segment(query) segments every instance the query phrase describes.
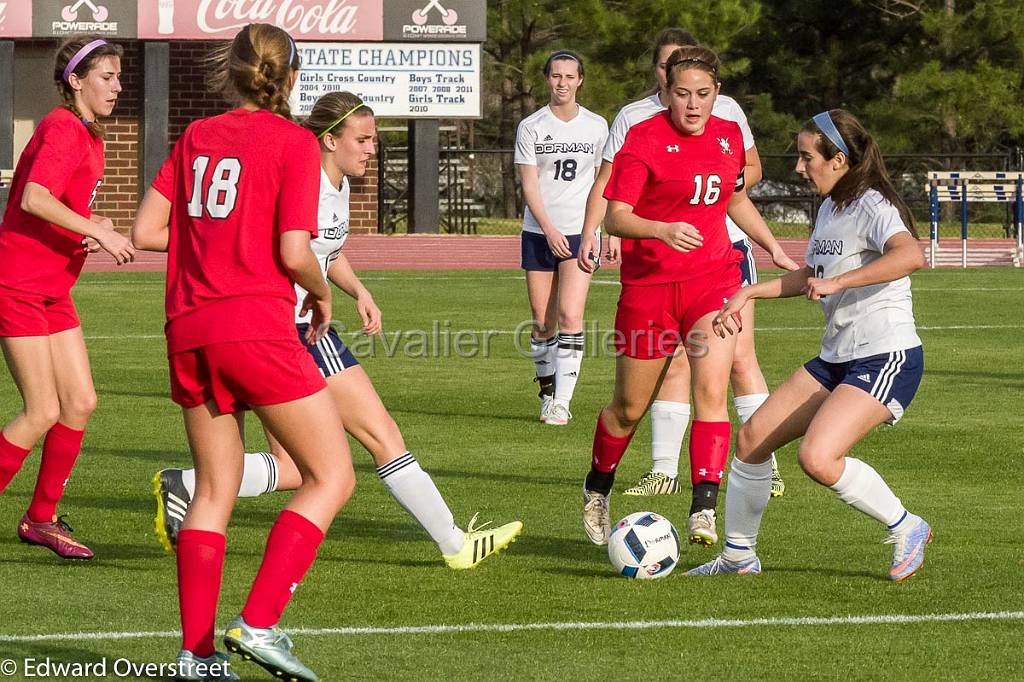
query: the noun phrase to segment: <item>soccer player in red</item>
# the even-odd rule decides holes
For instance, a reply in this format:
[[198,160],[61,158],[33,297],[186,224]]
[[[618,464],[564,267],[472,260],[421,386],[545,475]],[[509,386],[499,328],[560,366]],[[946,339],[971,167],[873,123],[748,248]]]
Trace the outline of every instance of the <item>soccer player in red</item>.
[[733,249],[725,225],[726,212],[744,231],[767,229],[744,190],[745,153],[739,125],[711,115],[719,88],[717,55],[706,47],[686,46],[672,53],[666,65],[670,109],[632,127],[615,159],[605,195],[609,202],[605,223],[609,233],[622,237],[621,291],[616,318],[617,369],[613,399],[599,414],[594,438],[592,467],[583,489],[583,523],[589,539],[596,544],[606,544],[610,533],[609,498],[616,468],[638,424],[657,392],[678,347],[685,346],[692,372],[695,415],[690,444],[707,470],[723,470],[731,438],[726,401],[736,337],[724,339],[712,334],[711,321],[721,304],[740,287],[739,254]]
[[298,48],[287,32],[268,24],[250,24],[212,58],[211,84],[240,105],[232,111],[192,123],[176,144],[143,201],[132,234],[138,248],[168,251],[166,323],[172,399],[181,406],[196,471],[196,492],[176,544],[183,641],[177,665],[198,678],[227,657],[214,649],[213,635],[225,548],[225,532],[240,485],[243,465],[243,410],[252,409],[275,438],[289,451],[301,473],[301,484],[271,528],[263,560],[240,616],[227,626],[224,645],[283,679],[316,680],[316,675],[293,654],[291,639],[276,626],[285,607],[314,560],[327,528],[353,491],[355,480],[342,422],[320,371],[297,337],[293,320],[296,301],[292,280],[308,291],[303,307],[313,311],[306,342],[322,339],[331,317],[331,294],[309,242],[316,235],[320,177],[319,148],[314,135],[291,121],[287,97],[299,74]]
[[91,238],[120,265],[134,259],[134,248],[128,239],[114,230],[112,222],[90,212],[104,171],[103,129],[95,119],[111,114],[120,92],[120,46],[88,36],[74,36],[64,41],[55,56],[54,79],[64,104],[44,116],[18,161],[0,232],[0,344],[23,401],[23,410],[0,431],[0,493],[7,487],[40,437],[45,435],[39,472],[30,506],[17,527],[20,540],[50,549],[64,559],[92,559],[93,553],[75,537],[65,520],[55,512],[80,451],[86,425],[97,403],[82,329],[70,294],[87,256],[82,239]]

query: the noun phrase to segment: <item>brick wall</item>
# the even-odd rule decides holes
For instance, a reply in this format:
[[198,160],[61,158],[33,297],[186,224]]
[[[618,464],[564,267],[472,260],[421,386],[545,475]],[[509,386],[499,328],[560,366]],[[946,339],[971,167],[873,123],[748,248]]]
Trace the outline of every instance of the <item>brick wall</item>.
[[[140,105],[142,90],[141,42],[123,41],[122,80],[123,89],[114,116],[104,121],[107,130],[105,176],[95,206],[96,212],[111,218],[119,229],[129,230],[139,199],[140,184],[141,150],[138,142],[139,130],[139,116],[144,114]],[[217,43],[206,41],[175,41],[170,44],[169,142],[173,144],[192,120],[224,112],[230,105],[218,95],[207,92],[203,59]],[[375,160],[369,165],[366,177],[351,182],[352,233],[377,233],[377,165]]]
[[140,166],[139,123],[141,92],[141,71],[140,46],[138,42],[122,41],[123,55],[121,63],[122,73],[122,89],[113,116],[102,120],[105,130],[105,152],[106,164],[103,182],[97,195],[94,210],[98,214],[111,219],[117,228],[126,232],[130,229],[138,203],[139,171]]

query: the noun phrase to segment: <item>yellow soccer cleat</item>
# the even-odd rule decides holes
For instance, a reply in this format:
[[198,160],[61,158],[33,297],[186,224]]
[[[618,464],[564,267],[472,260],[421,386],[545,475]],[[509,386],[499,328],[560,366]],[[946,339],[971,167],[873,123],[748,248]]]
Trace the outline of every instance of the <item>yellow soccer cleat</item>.
[[464,570],[473,568],[488,557],[496,554],[515,541],[522,531],[524,525],[517,520],[495,528],[484,530],[488,523],[478,528],[474,526],[478,515],[474,515],[467,529],[464,533],[464,545],[460,551],[452,555],[443,555],[444,560],[448,567],[457,570]]

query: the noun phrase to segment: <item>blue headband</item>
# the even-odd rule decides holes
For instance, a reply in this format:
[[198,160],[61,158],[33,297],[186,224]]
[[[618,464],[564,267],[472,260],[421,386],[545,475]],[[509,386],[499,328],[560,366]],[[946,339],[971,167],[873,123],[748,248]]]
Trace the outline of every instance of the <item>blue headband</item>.
[[812,120],[822,133],[828,140],[848,157],[850,156],[849,148],[835,125],[828,111],[824,111],[814,116]]

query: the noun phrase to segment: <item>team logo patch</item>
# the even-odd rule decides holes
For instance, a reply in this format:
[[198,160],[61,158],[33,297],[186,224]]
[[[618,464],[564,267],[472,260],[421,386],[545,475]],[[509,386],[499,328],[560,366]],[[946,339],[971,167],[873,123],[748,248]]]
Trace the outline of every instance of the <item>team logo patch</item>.
[[666,147],[666,151],[669,152],[679,152],[680,148],[679,145],[667,145]]
[[730,144],[728,139],[723,137],[724,138],[716,138],[719,144],[723,154],[732,155],[733,153],[731,149]]

